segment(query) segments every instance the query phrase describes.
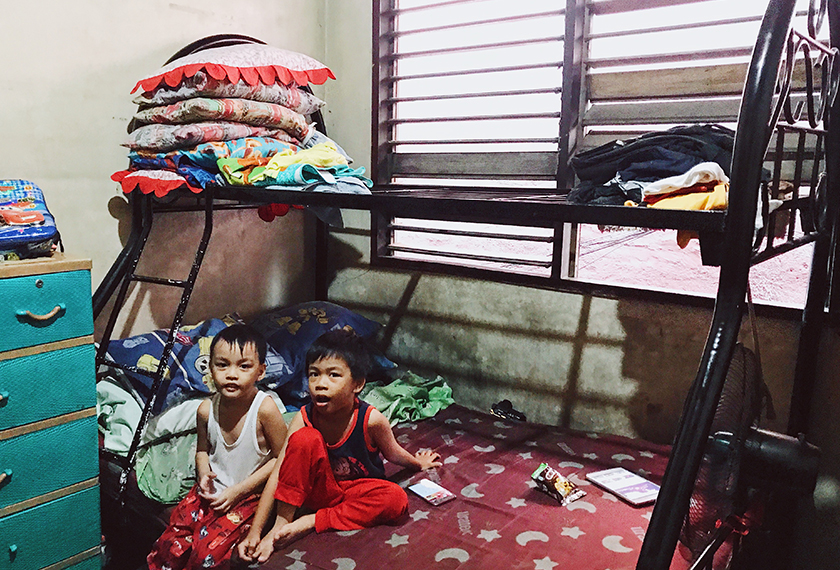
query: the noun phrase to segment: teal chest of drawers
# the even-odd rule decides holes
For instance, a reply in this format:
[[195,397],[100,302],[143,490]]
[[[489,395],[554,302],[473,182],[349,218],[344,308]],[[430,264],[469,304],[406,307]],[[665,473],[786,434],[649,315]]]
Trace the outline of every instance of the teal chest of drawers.
[[95,372],[89,260],[71,259],[58,254],[51,258],[0,263],[0,435],[0,570],[92,570],[100,568],[100,522]]

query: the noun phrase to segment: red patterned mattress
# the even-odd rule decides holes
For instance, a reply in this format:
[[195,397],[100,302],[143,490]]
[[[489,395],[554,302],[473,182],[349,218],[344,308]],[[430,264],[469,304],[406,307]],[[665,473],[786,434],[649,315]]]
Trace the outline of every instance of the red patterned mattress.
[[[313,533],[273,555],[263,568],[301,570],[432,569],[625,570],[634,568],[653,506],[634,507],[584,480],[586,473],[621,465],[659,484],[667,461],[668,447],[620,437],[576,432],[541,425],[511,422],[453,404],[431,419],[414,424],[399,424],[394,431],[399,441],[411,452],[430,447],[441,454],[444,465],[433,472],[394,479],[409,484],[428,476],[456,494],[458,498],[439,506],[432,506],[410,492],[408,515],[396,525],[346,532]],[[535,487],[529,476],[544,461],[581,486],[587,495],[565,507]]]

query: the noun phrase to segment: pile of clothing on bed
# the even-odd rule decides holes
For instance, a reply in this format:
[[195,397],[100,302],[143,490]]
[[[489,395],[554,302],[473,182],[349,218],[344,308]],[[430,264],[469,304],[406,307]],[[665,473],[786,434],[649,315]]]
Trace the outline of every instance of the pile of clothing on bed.
[[[274,398],[287,420],[309,400],[304,353],[315,339],[328,330],[349,327],[371,343],[374,366],[362,397],[381,411],[393,423],[430,417],[453,402],[451,390],[442,378],[426,379],[401,369],[373,347],[382,325],[339,305],[319,300],[263,312],[247,322],[263,334],[267,340],[266,373],[259,386]],[[194,483],[194,463],[196,440],[196,413],[199,403],[214,391],[209,368],[209,350],[213,337],[225,327],[246,321],[236,313],[179,328],[166,376],[139,447],[135,471],[137,486],[144,496],[162,504],[174,504],[185,496]],[[97,385],[97,410],[102,449],[125,457],[140,422],[143,407],[149,399],[152,378],[103,365],[99,371]],[[107,357],[117,363],[151,371],[156,370],[169,330],[159,330],[109,342]]]
[[[138,109],[128,127],[129,135],[123,146],[129,147],[129,168],[111,175],[127,194],[136,189],[162,197],[174,189],[185,188],[199,194],[208,184],[244,185],[299,190],[368,193],[371,181],[364,176],[364,168],[351,168],[352,160],[340,146],[317,129],[311,118],[325,103],[311,93],[310,84],[322,84],[335,75],[325,65],[306,55],[261,44],[244,43],[202,50],[177,59],[137,82],[133,91]],[[260,215],[265,219],[284,213],[282,208],[264,208]]]
[[575,155],[570,163],[579,181],[567,197],[571,203],[610,205],[651,205],[662,208],[681,209],[726,209],[726,200],[724,187],[717,192],[723,199],[666,201],[670,197],[701,193],[715,193],[715,186],[727,184],[734,142],[734,131],[720,125],[709,124],[674,127],[662,132],[652,132],[627,140],[617,140]]
[[[676,210],[726,210],[728,206],[729,179],[735,132],[718,124],[677,126],[661,132],[651,132],[626,140],[617,140],[577,154],[569,161],[579,181],[566,197],[569,202],[581,204],[637,206]],[[696,232],[681,230],[677,234],[677,243],[682,249],[697,236]],[[756,233],[763,228],[762,203],[764,197],[760,191],[755,223]],[[783,202],[777,199],[768,199],[768,211],[773,213]],[[767,181],[771,173],[764,168],[763,177]]]

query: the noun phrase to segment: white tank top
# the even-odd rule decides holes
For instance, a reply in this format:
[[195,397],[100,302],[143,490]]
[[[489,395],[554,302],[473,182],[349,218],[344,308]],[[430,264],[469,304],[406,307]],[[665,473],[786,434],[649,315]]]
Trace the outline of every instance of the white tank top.
[[211,410],[209,415],[207,428],[209,452],[209,464],[211,469],[217,476],[214,482],[216,494],[238,482],[242,481],[267,462],[270,456],[269,452],[260,450],[257,438],[257,423],[258,411],[262,402],[269,395],[259,390],[248,411],[239,437],[233,444],[229,444],[225,441],[217,420],[219,394],[214,395],[211,399]]

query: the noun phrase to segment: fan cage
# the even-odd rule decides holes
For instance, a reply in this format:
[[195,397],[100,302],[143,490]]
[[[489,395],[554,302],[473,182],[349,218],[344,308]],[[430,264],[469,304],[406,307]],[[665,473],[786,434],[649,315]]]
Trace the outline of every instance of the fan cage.
[[743,509],[739,502],[739,475],[745,442],[751,428],[757,421],[760,409],[758,366],[754,353],[743,345],[737,344],[723,384],[722,392],[716,409],[705,451],[700,465],[681,534],[680,541],[690,554],[691,560],[695,561],[713,539],[718,527],[732,515]]

